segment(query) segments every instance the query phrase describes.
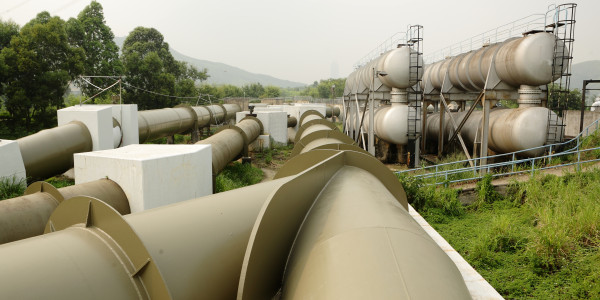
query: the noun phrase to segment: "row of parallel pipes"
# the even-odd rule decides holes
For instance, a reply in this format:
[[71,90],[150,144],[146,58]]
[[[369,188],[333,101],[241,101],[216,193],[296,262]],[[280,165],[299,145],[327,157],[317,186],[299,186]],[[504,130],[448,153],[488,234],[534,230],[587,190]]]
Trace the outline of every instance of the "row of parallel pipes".
[[[102,299],[266,299],[276,297],[280,299],[368,299],[464,299],[471,297],[458,270],[449,258],[410,216],[404,190],[393,174],[373,157],[343,140],[344,135],[332,127],[311,130],[309,124],[322,125],[317,118],[300,118],[303,130],[313,132],[298,140],[293,158],[283,166],[272,181],[124,216],[100,201],[87,197],[76,197],[63,201],[51,216],[44,235],[0,246],[0,263],[5,271],[0,273],[0,298]],[[30,282],[45,282],[34,285]]]

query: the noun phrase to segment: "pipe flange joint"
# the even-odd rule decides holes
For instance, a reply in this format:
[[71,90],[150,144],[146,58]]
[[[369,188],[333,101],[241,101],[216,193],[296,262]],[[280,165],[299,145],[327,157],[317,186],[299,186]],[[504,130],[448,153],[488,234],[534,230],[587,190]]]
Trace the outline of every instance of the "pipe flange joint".
[[[96,198],[84,196],[77,196],[66,200],[58,206],[52,214],[44,230],[44,234],[75,227],[79,230],[84,229],[103,241],[110,248],[126,270],[140,295],[145,299],[172,299],[169,290],[154,260],[135,231],[121,215],[118,211]],[[149,285],[153,288],[142,288]]]
[[29,185],[26,189],[24,193],[24,195],[28,195],[40,192],[49,194],[52,197],[59,203],[63,202],[65,200],[63,195],[61,194],[59,190],[49,183],[48,183],[44,181],[38,181]]

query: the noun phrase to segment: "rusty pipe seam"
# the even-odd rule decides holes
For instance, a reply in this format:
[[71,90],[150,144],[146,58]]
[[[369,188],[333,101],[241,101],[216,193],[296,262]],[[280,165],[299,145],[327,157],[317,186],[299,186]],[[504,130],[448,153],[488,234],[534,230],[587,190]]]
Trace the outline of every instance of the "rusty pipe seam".
[[84,195],[100,199],[115,209],[121,214],[129,214],[130,210],[128,200],[125,194],[118,184],[108,179],[102,179],[85,183],[61,188],[57,189],[48,183],[44,182],[35,182],[28,186],[23,196],[13,198],[0,201],[0,244],[7,243],[43,234],[46,224],[55,208],[64,200],[80,195]]
[[[393,209],[386,207],[385,212],[405,210],[406,200],[404,192],[394,175],[373,157],[359,152],[323,150],[297,156],[285,165],[273,181],[121,217],[111,209],[97,201],[85,198],[75,198],[65,201],[55,212],[45,230],[58,231],[41,237],[0,246],[0,261],[6,270],[16,271],[0,273],[0,296],[9,298],[15,296],[35,298],[39,296],[70,299],[93,296],[102,291],[116,299],[164,297],[180,299],[211,298],[224,298],[253,299],[253,295],[275,295],[280,286],[288,255],[301,224],[313,203],[339,171],[349,167],[364,169],[379,180],[392,195],[388,199],[400,206]],[[437,275],[435,266],[429,265],[426,269],[434,274],[422,272],[410,276],[423,280],[410,290],[429,290],[432,285],[442,294],[449,285],[454,290],[463,290],[464,283],[457,270],[447,278]],[[37,288],[14,283],[45,280],[46,284]],[[69,243],[69,249],[52,247],[45,251],[41,247]],[[345,176],[344,185],[355,184],[354,176]],[[386,281],[386,274],[378,274],[386,285],[400,283]],[[110,245],[120,245],[118,253],[109,251]],[[283,244],[271,244],[270,233]],[[424,242],[425,247],[438,247],[432,242]],[[24,268],[20,265],[31,262],[32,257],[36,262]],[[9,253],[21,253],[11,261]],[[81,270],[95,270],[81,276]],[[426,264],[431,258],[420,259]],[[215,234],[215,228],[220,228],[219,234]]]

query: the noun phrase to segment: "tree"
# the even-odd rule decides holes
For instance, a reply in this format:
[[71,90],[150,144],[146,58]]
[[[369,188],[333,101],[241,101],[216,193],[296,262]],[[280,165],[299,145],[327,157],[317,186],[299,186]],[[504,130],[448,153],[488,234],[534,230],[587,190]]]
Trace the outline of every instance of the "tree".
[[188,96],[192,93],[191,84],[197,80],[203,80],[207,78],[206,70],[200,71],[193,67],[189,67],[186,63],[176,61],[169,51],[169,46],[160,32],[153,28],[136,27],[124,41],[121,60],[125,69],[125,90],[124,99],[126,103],[137,103],[140,110],[162,108],[176,105],[180,102],[174,96]]
[[242,89],[236,86],[228,84],[229,85],[226,85],[220,86],[220,90],[222,91],[223,97],[243,97],[244,93]]
[[280,96],[281,94],[280,88],[275,86],[266,86],[263,93],[262,98],[275,98]]
[[244,85],[242,89],[245,95],[245,97],[257,98],[261,97],[264,93],[265,91],[263,86],[259,83],[255,83],[248,85]]
[[559,112],[560,116],[560,110],[580,110],[581,104],[581,92],[577,89],[572,90],[560,89],[556,84],[551,84],[547,86],[549,90],[548,103],[548,108]]
[[65,27],[65,22],[58,17],[51,17],[48,12],[42,12],[22,28],[19,33],[11,38],[9,46],[2,49],[1,56],[3,57],[6,68],[5,76],[2,86],[2,92],[6,98],[5,105],[13,120],[25,120],[25,125],[28,130],[33,118],[44,114],[49,105],[59,108],[64,106],[63,95],[69,82],[83,70],[83,50],[69,45]]
[[[70,43],[74,46],[82,48],[85,52],[84,69],[83,71],[84,75],[121,75],[123,71],[123,67],[118,54],[118,47],[114,41],[114,35],[111,29],[106,25],[101,4],[95,1],[93,1],[81,11],[76,19],[72,18],[66,23],[66,27]],[[89,97],[97,93],[99,89],[78,79],[77,83],[81,88],[83,93]],[[105,87],[114,81],[114,79],[100,78],[90,78],[89,80],[95,85],[101,87]]]
[[0,109],[3,105],[3,100],[2,87],[1,87],[7,78],[8,66],[6,65],[4,57],[1,52],[4,48],[8,47],[12,38],[18,34],[20,29],[18,25],[11,21],[2,21],[0,18]]

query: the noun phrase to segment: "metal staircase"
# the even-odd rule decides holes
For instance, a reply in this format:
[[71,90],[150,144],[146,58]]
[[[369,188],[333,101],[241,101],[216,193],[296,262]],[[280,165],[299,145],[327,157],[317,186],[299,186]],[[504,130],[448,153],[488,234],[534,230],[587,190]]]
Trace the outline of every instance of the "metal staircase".
[[[565,123],[563,113],[567,108],[570,90],[570,81],[575,25],[575,15],[577,3],[570,3],[557,6],[546,14],[546,21],[545,30],[553,33],[556,37],[554,51],[554,56],[552,68],[553,76],[558,78],[555,82],[548,86],[548,96],[547,107],[549,108],[548,119],[548,131],[546,140],[546,144],[550,144],[562,141],[564,134]],[[556,115],[552,114],[553,111]]]
[[408,136],[409,140],[415,140],[421,135],[421,103],[422,101],[421,80],[424,70],[422,57],[423,53],[423,26],[419,25],[413,25],[408,27],[407,36],[407,44],[413,51],[410,52],[410,80],[417,83],[409,89],[408,100],[409,109],[408,112]]

